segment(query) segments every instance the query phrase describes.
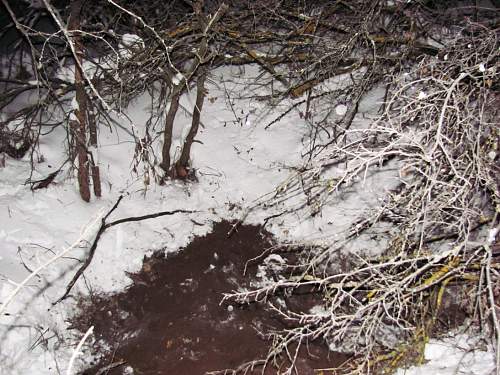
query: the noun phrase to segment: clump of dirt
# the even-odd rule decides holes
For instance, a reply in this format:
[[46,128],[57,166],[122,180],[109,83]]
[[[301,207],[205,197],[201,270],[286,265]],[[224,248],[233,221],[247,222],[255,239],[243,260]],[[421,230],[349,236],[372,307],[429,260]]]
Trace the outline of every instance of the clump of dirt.
[[[194,375],[216,370],[235,368],[241,364],[256,359],[265,358],[269,344],[259,332],[283,328],[283,324],[261,306],[256,304],[244,306],[221,305],[222,293],[248,286],[256,277],[257,266],[250,265],[244,277],[243,272],[246,261],[259,255],[271,245],[271,237],[258,226],[241,225],[228,239],[232,224],[228,222],[214,224],[213,232],[203,237],[196,238],[182,251],[166,257],[161,252],[145,259],[142,269],[138,274],[128,274],[134,283],[123,292],[114,295],[94,297],[82,302],[82,310],[73,324],[83,332],[92,324],[98,339],[94,353],[101,356],[100,361],[82,374],[87,375],[99,375],[112,363],[124,363],[103,373],[111,375],[124,373],[125,366],[133,369],[133,374],[149,375],[158,374]],[[329,352],[324,345],[312,343],[299,357],[297,368],[299,374],[315,374],[314,369],[336,367],[346,360],[346,356]],[[269,367],[265,374],[276,374],[278,369]],[[247,374],[261,373],[261,368]]]

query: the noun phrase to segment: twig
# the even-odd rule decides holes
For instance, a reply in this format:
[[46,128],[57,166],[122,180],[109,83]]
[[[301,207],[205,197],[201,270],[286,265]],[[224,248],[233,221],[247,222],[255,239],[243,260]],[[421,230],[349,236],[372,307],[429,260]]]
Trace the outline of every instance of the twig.
[[86,239],[93,228],[94,225],[98,222],[101,217],[99,214],[90,224],[86,226],[83,232],[74,243],[38,267],[21,282],[17,286],[11,294],[7,298],[0,308],[0,316],[2,316],[6,309],[12,301],[22,288],[26,286],[29,281],[34,277],[40,273],[40,271],[47,267],[54,262],[64,256],[69,252],[80,244],[82,240]]
[[134,217],[123,218],[106,224],[106,220],[117,207],[123,198],[121,195],[108,213],[101,219],[101,224],[84,263],[82,265],[77,271],[72,279],[69,283],[64,294],[55,302],[52,304],[56,304],[67,298],[74,285],[91,263],[97,248],[98,242],[103,233],[109,228],[113,226],[127,222],[141,221],[143,220],[155,218],[163,216],[172,215],[179,213],[193,213],[198,211],[184,210],[163,211],[151,214]]
[[66,375],[71,375],[72,373],[73,366],[77,356],[80,354],[82,346],[88,338],[93,332],[94,326],[91,326],[86,332],[85,334],[79,342],[77,346],[74,350],[69,362],[68,367],[66,373]]
[[123,365],[128,362],[124,361],[120,361],[114,362],[110,364],[99,369],[99,371],[97,371],[96,375],[104,375],[109,373],[109,371],[115,368]]

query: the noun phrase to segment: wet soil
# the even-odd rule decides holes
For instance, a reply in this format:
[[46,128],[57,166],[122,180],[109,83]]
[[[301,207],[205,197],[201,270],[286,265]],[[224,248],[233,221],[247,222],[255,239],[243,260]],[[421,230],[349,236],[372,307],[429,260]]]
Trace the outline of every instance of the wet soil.
[[[98,339],[93,352],[101,356],[101,360],[82,374],[87,375],[107,374],[111,375],[124,374],[125,367],[132,368],[135,375],[151,375],[155,374],[190,375],[204,374],[210,371],[235,368],[243,363],[265,357],[269,344],[260,333],[275,328],[284,328],[283,323],[259,305],[239,306],[220,303],[223,293],[249,286],[252,279],[256,279],[256,266],[250,266],[243,277],[243,270],[247,260],[259,255],[271,245],[271,237],[257,226],[242,226],[228,238],[232,223],[222,222],[214,225],[213,232],[203,237],[195,238],[190,245],[178,253],[166,257],[161,253],[145,259],[141,272],[127,275],[134,281],[124,292],[109,296],[94,296],[82,303],[82,311],[73,324],[83,332],[91,325],[95,326],[95,334]],[[298,374],[316,374],[315,369],[336,367],[346,360],[346,356],[329,352],[322,343],[312,343],[299,356],[297,368]],[[265,373],[270,375],[279,373],[278,368],[269,367]],[[110,363],[124,363],[112,369],[103,371]],[[260,368],[248,374],[262,373]]]

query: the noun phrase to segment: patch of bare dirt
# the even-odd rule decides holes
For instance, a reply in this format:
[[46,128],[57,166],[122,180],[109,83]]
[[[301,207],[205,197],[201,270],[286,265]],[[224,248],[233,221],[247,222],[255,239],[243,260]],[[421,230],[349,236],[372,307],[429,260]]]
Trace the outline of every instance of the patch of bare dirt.
[[[270,235],[256,226],[242,226],[228,238],[232,223],[222,222],[214,225],[213,232],[203,237],[196,238],[182,251],[166,257],[161,253],[145,259],[141,272],[128,275],[134,283],[123,292],[109,296],[95,296],[82,303],[82,311],[75,320],[74,325],[83,331],[94,324],[97,341],[94,354],[101,355],[101,360],[82,374],[87,375],[107,374],[112,375],[123,374],[125,366],[132,367],[135,375],[169,374],[176,375],[188,375],[204,374],[209,371],[234,368],[245,362],[265,357],[269,343],[258,333],[273,328],[283,328],[283,324],[261,306],[256,304],[244,307],[219,304],[223,293],[242,287],[248,287],[257,270],[255,265],[249,267],[246,276],[242,274],[247,260],[261,254],[271,243]],[[311,343],[301,354],[298,363],[298,374],[315,374],[314,369],[335,367],[346,360],[346,356],[329,352],[322,343]],[[108,364],[122,362],[123,364],[107,371],[102,371]],[[268,368],[265,374],[278,374],[279,363],[277,368]],[[261,368],[247,374],[260,374]]]

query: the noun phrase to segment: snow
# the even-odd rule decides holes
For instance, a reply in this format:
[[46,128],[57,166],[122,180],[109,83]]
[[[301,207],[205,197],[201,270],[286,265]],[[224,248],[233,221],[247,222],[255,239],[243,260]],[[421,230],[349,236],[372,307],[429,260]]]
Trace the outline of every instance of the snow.
[[79,109],[79,105],[77,99],[76,101],[76,96],[74,97],[73,98],[71,102],[71,107],[73,110],[74,111],[78,111]]
[[418,367],[412,367],[408,369],[399,369],[395,375],[426,375],[430,374],[441,375],[484,375],[492,373],[495,369],[494,362],[494,356],[492,351],[476,350],[478,340],[462,334],[440,340],[431,340],[426,344],[424,356],[426,363]]
[[488,235],[487,243],[491,245],[495,240],[498,233],[498,228],[493,228],[489,230]]
[[144,43],[142,38],[140,36],[133,34],[129,34],[127,33],[122,35],[121,41],[123,45],[127,47],[140,46],[144,47]]
[[428,94],[422,91],[420,91],[417,98],[418,100],[422,100],[426,99],[428,95],[426,95]]
[[173,86],[174,85],[179,85],[183,80],[185,78],[182,73],[178,72],[172,79]]
[[343,104],[341,104],[336,106],[335,111],[337,115],[342,116],[346,114],[347,112],[347,106]]
[[[157,250],[176,251],[188,244],[191,238],[208,232],[213,221],[247,216],[248,223],[260,223],[273,212],[262,209],[246,210],[265,197],[273,196],[294,172],[291,168],[301,165],[308,132],[307,123],[292,112],[266,131],[264,126],[276,117],[276,113],[269,113],[263,103],[253,99],[238,99],[229,104],[226,100],[226,91],[248,97],[266,92],[241,92],[241,82],[247,81],[259,73],[256,68],[228,67],[214,72],[213,77],[225,76],[224,86],[217,78],[210,83],[202,114],[202,126],[192,149],[192,161],[200,182],[192,183],[170,181],[164,186],[144,184],[144,175],[130,172],[135,147],[130,128],[137,134],[144,134],[150,101],[149,95],[143,95],[132,103],[125,116],[115,115],[122,127],[100,130],[98,159],[101,173],[103,196],[88,203],[81,200],[75,186],[76,180],[66,164],[49,188],[32,192],[25,182],[30,175],[29,156],[21,160],[6,159],[6,166],[0,169],[0,301],[4,302],[32,270],[45,263],[73,243],[79,244],[44,269],[26,285],[7,308],[8,315],[0,316],[0,373],[16,375],[64,373],[82,335],[76,336],[69,330],[67,320],[75,310],[75,301],[71,298],[53,306],[80,265],[75,259],[83,259],[94,235],[91,229],[81,238],[84,229],[110,209],[121,194],[125,197],[109,220],[175,209],[195,210],[193,214],[174,215],[114,226],[105,232],[100,241],[94,258],[85,275],[75,286],[73,293],[106,292],[120,291],[132,281],[123,274],[141,269],[143,257]],[[375,207],[383,193],[398,181],[397,167],[367,177],[364,186],[339,200],[325,206],[321,214],[311,219],[292,214],[284,215],[267,227],[279,237],[292,241],[332,241],[343,236],[343,232],[360,212],[360,208]],[[60,127],[40,140],[40,147],[35,156],[32,180],[42,179],[65,163],[66,129]],[[426,351],[429,363],[407,374],[437,374],[438,364],[457,358],[457,352],[431,340]],[[181,145],[191,123],[191,115],[180,109],[175,124],[172,157],[179,155]],[[465,355],[468,368],[488,369],[492,362],[491,351]],[[196,92],[190,92],[181,98],[180,106],[192,112]],[[72,66],[60,69],[59,77],[71,82],[75,79]],[[279,270],[284,260],[278,255],[270,255],[265,261]],[[139,37],[127,34],[122,37],[123,47],[142,42]],[[380,99],[380,91],[364,99],[367,111]],[[335,108],[337,115],[345,115],[348,107],[342,104]],[[369,251],[371,244],[366,242],[358,250]],[[353,123],[360,125],[364,120],[357,117]],[[342,170],[334,170],[331,177],[340,174]],[[265,273],[262,268],[261,281],[265,283]],[[160,146],[158,142],[153,145],[158,152]],[[204,225],[195,225],[191,219]]]
[[123,34],[121,38],[121,42],[118,49],[118,53],[120,57],[125,58],[132,56],[132,52],[129,50],[136,48],[144,47],[144,43],[141,37],[137,35],[133,34],[131,34],[125,33],[127,34]]

